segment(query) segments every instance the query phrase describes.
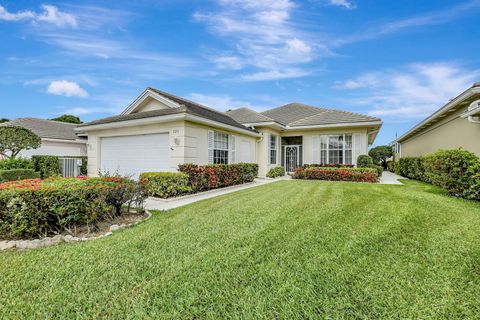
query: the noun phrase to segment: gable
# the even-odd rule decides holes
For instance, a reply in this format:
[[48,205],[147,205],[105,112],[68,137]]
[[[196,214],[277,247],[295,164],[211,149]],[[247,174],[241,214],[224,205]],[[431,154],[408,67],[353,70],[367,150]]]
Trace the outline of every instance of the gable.
[[180,107],[181,105],[170,99],[155,92],[151,88],[147,88],[143,93],[132,102],[121,114],[122,115],[153,111],[157,111],[167,109],[175,109]]
[[140,103],[131,113],[136,113],[152,111],[166,109],[170,109],[170,107],[163,103],[151,97],[148,97]]

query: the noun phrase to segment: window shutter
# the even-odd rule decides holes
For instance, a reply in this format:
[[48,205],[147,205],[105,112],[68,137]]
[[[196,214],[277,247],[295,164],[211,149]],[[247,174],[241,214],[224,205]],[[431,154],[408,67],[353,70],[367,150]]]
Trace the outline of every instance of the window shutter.
[[270,134],[265,134],[265,135],[264,139],[265,137],[266,147],[267,161],[267,165],[270,165],[271,164],[270,159]]
[[280,146],[281,140],[280,136],[277,136],[276,139],[276,157],[277,159],[276,164],[278,165],[282,164],[280,162],[281,147]]
[[232,164],[236,163],[236,147],[235,136],[231,135],[229,135],[229,156],[229,163]]
[[364,154],[362,144],[362,134],[361,134],[355,133],[357,134],[353,134],[353,142],[352,140],[353,146],[353,157],[352,161],[356,166],[358,157],[362,154]]
[[213,164],[214,146],[214,131],[208,131],[208,162],[209,164]]
[[320,136],[316,135],[313,137],[313,141],[312,152],[313,152],[312,157],[313,164],[319,164],[320,162]]

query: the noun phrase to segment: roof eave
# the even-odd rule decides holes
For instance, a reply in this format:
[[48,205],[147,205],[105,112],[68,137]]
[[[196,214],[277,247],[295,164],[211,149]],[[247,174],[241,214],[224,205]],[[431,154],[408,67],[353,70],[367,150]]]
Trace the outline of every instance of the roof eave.
[[313,125],[297,126],[291,127],[287,126],[287,130],[293,130],[314,129],[332,128],[345,127],[367,127],[376,126],[381,127],[383,123],[382,121],[366,121],[362,122],[355,122],[337,123],[318,125]]

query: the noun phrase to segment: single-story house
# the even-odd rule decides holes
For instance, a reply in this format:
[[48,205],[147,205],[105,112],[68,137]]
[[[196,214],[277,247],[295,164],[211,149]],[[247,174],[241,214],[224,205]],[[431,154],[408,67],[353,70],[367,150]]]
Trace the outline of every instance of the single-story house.
[[87,152],[87,137],[74,129],[79,125],[75,124],[35,118],[19,118],[14,120],[2,123],[0,123],[0,126],[14,126],[23,127],[29,129],[40,137],[42,142],[40,147],[36,149],[26,150],[21,152],[19,156],[28,158],[34,155],[71,156],[86,156]]
[[152,88],[148,88],[119,115],[94,121],[80,125],[77,129],[88,134],[88,174],[94,176],[100,171],[115,172],[137,176],[142,172],[153,171],[176,171],[179,164],[185,163],[208,164],[226,164],[244,162],[257,163],[259,167],[259,175],[264,177],[270,168],[282,165],[286,167],[287,171],[292,171],[303,164],[324,163],[356,164],[357,156],[368,153],[368,147],[374,140],[382,124],[381,119],[349,112],[315,107],[297,103],[293,103],[260,113],[246,108],[242,108],[223,113],[180,97]]
[[453,99],[437,111],[422,121],[397,139],[396,140],[396,158],[417,156],[421,156],[435,152],[441,149],[451,149],[462,148],[470,151],[480,156],[480,82],[477,82],[471,87]]

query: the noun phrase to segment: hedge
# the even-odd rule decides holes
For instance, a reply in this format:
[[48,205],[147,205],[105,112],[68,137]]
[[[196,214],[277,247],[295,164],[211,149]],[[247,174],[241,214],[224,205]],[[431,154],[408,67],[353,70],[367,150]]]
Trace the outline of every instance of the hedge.
[[97,222],[117,216],[121,214],[123,205],[130,204],[142,196],[141,192],[136,183],[127,179],[113,177],[97,178],[85,178],[62,178],[42,180],[36,179],[8,182],[0,184],[0,238],[6,239],[25,238],[35,238],[50,235],[80,226],[86,225],[94,228]]
[[357,167],[363,168],[367,168],[374,165],[373,159],[371,156],[367,155],[359,155],[357,159]]
[[57,177],[62,175],[62,170],[61,165],[60,158],[74,158],[82,160],[82,164],[80,167],[80,175],[87,175],[87,166],[88,158],[84,156],[52,156],[40,155],[36,155],[31,157],[34,164],[34,170],[40,173],[41,178]]
[[272,168],[267,172],[266,177],[270,178],[274,178],[278,177],[285,176],[285,168],[282,166],[279,166]]
[[148,196],[152,196],[156,197],[165,198],[173,197],[192,192],[192,189],[189,184],[189,177],[187,174],[178,172],[149,172],[147,173],[142,173],[139,180],[145,191]]
[[0,183],[11,181],[21,180],[28,179],[33,179],[38,178],[41,176],[39,174],[32,169],[13,169],[11,170],[0,170]]
[[461,149],[455,149],[451,150],[441,150],[435,153],[422,157],[411,157],[401,158],[395,165],[395,173],[411,179],[419,180],[439,186],[446,190],[451,195],[471,199],[480,200],[480,158],[468,151]]
[[8,158],[10,159],[0,160],[0,170],[4,170],[23,169],[34,169],[34,165],[32,161],[30,159],[18,158]]
[[310,167],[305,169],[303,168],[298,168],[294,173],[292,177],[295,179],[320,180],[337,181],[342,181],[365,182],[374,183],[378,181],[378,175],[377,170],[370,168],[341,168],[319,167]]
[[179,165],[179,171],[188,175],[189,181],[189,185],[192,189],[192,192],[196,192],[250,182],[252,182],[258,174],[258,165],[253,163],[240,163],[238,164],[229,164],[207,165],[185,164]]
[[322,167],[339,168],[352,168],[355,166],[352,164],[304,164],[302,167],[305,169],[311,167]]

